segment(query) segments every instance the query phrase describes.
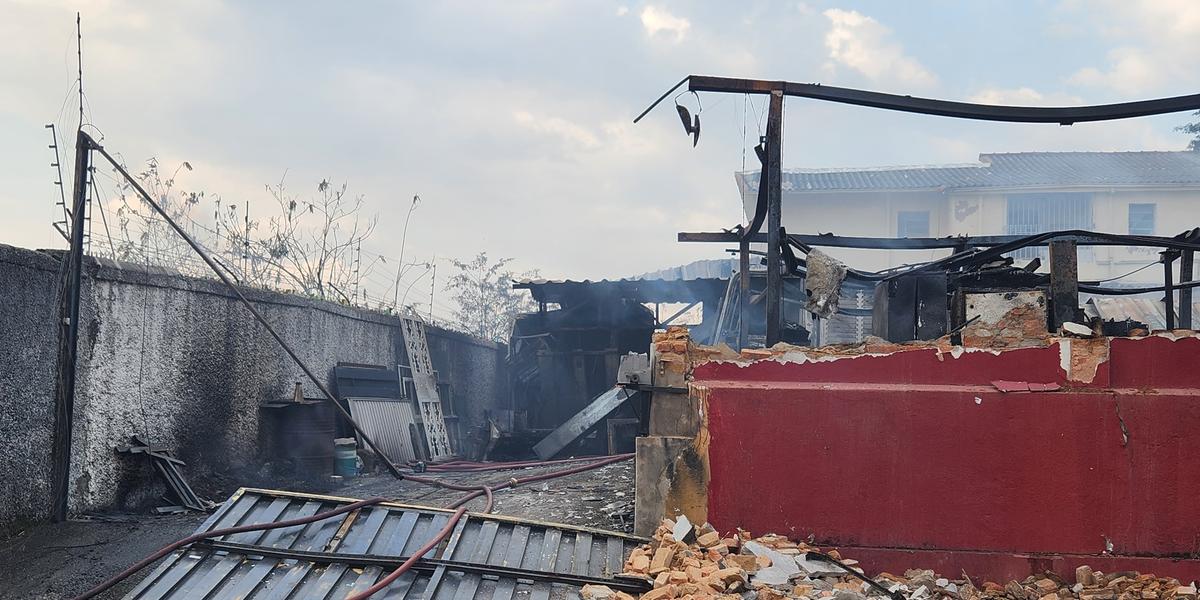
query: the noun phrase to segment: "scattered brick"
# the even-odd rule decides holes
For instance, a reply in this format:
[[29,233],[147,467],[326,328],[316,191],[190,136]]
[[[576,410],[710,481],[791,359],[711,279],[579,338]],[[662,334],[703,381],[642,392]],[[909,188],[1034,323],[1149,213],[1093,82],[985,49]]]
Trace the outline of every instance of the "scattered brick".
[[[664,521],[656,531],[652,542],[634,550],[626,561],[624,572],[642,577],[654,577],[652,590],[641,595],[640,600],[883,600],[878,590],[868,588],[860,579],[850,576],[826,562],[804,556],[807,552],[821,549],[773,533],[756,538],[741,529],[723,536],[707,524],[695,528],[690,544],[680,543],[670,534],[675,521]],[[989,581],[976,586],[970,580],[941,577],[931,570],[911,569],[902,576],[884,572],[875,576],[873,580],[911,600],[1200,600],[1195,585],[1185,585],[1175,579],[1128,571],[1107,574],[1082,566],[1076,569],[1074,584],[1051,572],[1001,584]],[[776,560],[796,561],[797,572],[786,581],[751,577],[758,571],[772,566],[770,557],[752,555],[748,546],[759,549],[768,548]],[[602,586],[586,586],[581,594],[584,600],[634,600],[629,596]],[[834,549],[825,553],[858,570],[857,561],[842,558]]]

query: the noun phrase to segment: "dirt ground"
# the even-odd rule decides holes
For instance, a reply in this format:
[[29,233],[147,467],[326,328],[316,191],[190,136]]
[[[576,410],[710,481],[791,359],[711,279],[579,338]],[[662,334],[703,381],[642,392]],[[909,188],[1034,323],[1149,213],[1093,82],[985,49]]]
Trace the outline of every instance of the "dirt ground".
[[[194,531],[208,515],[186,514],[167,516],[137,515],[113,515],[90,517],[57,524],[37,524],[0,542],[0,599],[67,599],[92,587],[159,548]],[[496,492],[494,513],[560,523],[631,532],[633,519],[633,461],[626,461],[591,471]],[[415,505],[444,506],[464,493],[397,480],[388,475],[371,475],[351,480],[337,487],[293,490],[356,498],[384,496]],[[493,472],[437,476],[458,483],[491,483],[563,469],[559,466]],[[100,597],[104,599],[122,598],[153,565]],[[482,498],[472,502],[472,509],[482,509]]]

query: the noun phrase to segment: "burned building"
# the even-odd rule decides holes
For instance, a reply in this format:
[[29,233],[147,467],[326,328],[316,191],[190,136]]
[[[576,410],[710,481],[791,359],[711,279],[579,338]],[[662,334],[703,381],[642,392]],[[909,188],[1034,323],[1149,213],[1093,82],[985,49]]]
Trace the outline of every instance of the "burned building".
[[[703,318],[692,330],[698,336],[709,338],[722,297],[728,286],[729,261],[713,261],[630,279],[595,281],[527,280],[514,283],[514,287],[530,291],[540,310],[517,318],[510,341],[508,358],[514,419],[508,438],[525,440],[508,445],[510,452],[521,452],[588,406],[596,397],[613,388],[622,357],[632,353],[645,353],[654,330],[668,325],[689,310],[699,311]],[[606,433],[580,442],[575,451],[609,452],[610,443],[631,448],[633,436],[638,432],[642,409],[628,402],[608,418],[622,428],[609,437],[605,423],[594,424]],[[659,314],[647,306],[659,304],[683,305],[671,315]]]

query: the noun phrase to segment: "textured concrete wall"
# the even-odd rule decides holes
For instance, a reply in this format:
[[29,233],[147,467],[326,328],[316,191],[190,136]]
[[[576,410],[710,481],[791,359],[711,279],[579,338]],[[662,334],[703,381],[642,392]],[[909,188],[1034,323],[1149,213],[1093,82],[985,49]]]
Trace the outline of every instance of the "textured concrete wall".
[[[295,381],[303,385],[306,396],[320,396],[316,388],[255,319],[219,282],[189,278],[141,267],[98,261],[86,266],[82,299],[70,507],[75,512],[110,508],[131,509],[155,502],[160,490],[143,460],[116,454],[113,447],[127,443],[130,434],[174,449],[187,464],[185,474],[201,493],[220,487],[222,477],[256,465],[259,459],[259,403],[289,396]],[[58,261],[42,253],[0,246],[0,459],[0,527],[17,520],[45,518],[49,501],[48,477],[53,411],[57,330],[55,326]],[[333,368],[339,361],[394,366],[406,362],[396,318],[296,296],[246,289],[246,295],[317,374],[333,390]],[[479,426],[503,395],[503,346],[431,328],[429,339],[435,367],[452,388],[464,433]]]
[[0,476],[0,535],[7,524],[48,517],[50,502],[50,450],[53,432],[53,406],[57,337],[56,320],[57,260],[36,252],[0,245]]
[[457,419],[460,453],[475,457],[480,454],[486,441],[488,420],[493,419],[503,425],[511,419],[505,363],[507,349],[505,345],[477,339],[458,332],[428,328],[427,337],[433,367],[438,373],[439,381],[450,383],[450,398],[443,398],[443,405],[452,406]]
[[[115,457],[113,448],[135,433],[155,443],[174,448],[187,464],[187,477],[203,482],[218,473],[249,465],[258,454],[258,407],[261,402],[289,397],[294,382],[301,382],[308,397],[321,394],[251,314],[217,282],[184,278],[107,264],[92,269],[82,322],[86,336],[81,342],[80,381],[77,396],[72,509],[79,510],[103,506],[131,507],[142,504],[142,461]],[[389,365],[393,363],[398,331],[393,318],[295,296],[245,290],[265,317],[332,390],[332,369],[338,361]]]

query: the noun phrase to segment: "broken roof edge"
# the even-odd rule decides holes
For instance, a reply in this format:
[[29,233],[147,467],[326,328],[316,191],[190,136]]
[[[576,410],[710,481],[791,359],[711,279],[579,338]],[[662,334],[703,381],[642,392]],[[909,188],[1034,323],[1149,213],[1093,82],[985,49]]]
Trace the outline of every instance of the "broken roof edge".
[[[201,530],[207,530],[222,517],[226,506],[231,506],[239,498],[247,494],[256,494],[277,498],[293,498],[332,503],[357,503],[363,499],[314,493],[245,486],[237,489],[201,526]],[[651,538],[621,532],[617,532],[594,527],[574,525],[511,516],[499,514],[468,511],[468,515],[484,519],[517,524],[533,524],[560,529],[624,538],[632,541],[645,542]],[[392,500],[377,503],[379,507],[453,514],[456,509],[413,504]]]
[[[1098,336],[1092,337],[1050,336],[1030,338],[1031,344],[989,347],[951,344],[948,336],[929,341],[891,342],[871,337],[861,343],[811,347],[780,343],[770,348],[755,348],[736,351],[724,343],[713,346],[692,343],[686,332],[661,330],[655,333],[655,349],[661,358],[665,353],[683,354],[689,382],[695,369],[709,365],[721,370],[733,368],[739,371],[770,363],[795,366],[825,364],[854,359],[885,358],[907,353],[932,352],[939,363],[947,363],[947,355],[953,361],[969,356],[985,354],[998,357],[1007,353],[1053,351],[1058,372],[1054,378],[1071,387],[1110,387],[1108,374],[1100,372],[1100,367],[1109,361],[1112,342],[1119,340],[1140,341],[1150,339],[1163,339],[1173,343],[1188,340],[1200,340],[1200,331],[1175,329],[1154,331],[1142,336]],[[730,372],[724,371],[723,375],[704,379],[709,381],[726,379]]]

